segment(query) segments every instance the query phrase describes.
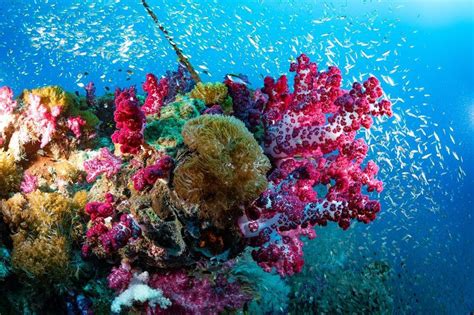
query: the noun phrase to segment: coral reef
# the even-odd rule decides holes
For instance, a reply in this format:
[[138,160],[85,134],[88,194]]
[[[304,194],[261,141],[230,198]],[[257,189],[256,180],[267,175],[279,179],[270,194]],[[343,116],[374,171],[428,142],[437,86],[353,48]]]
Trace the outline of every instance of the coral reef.
[[[351,218],[366,223],[373,221],[381,205],[364,194],[362,189],[365,185],[368,192],[382,192],[382,182],[374,178],[379,169],[373,161],[369,161],[365,167],[361,165],[367,153],[368,148],[363,139],[355,139],[356,133],[362,126],[369,128],[373,122],[371,116],[391,115],[390,101],[384,99],[380,99],[383,93],[376,79],[372,77],[362,84],[354,83],[350,92],[340,89],[341,79],[339,68],[331,67],[325,72],[318,72],[316,64],[311,62],[306,55],[301,55],[289,70],[296,72],[293,94],[289,92],[286,76],[282,76],[277,80],[267,77],[262,91],[268,95],[268,102],[263,113],[262,118],[265,128],[264,148],[266,153],[277,167],[269,175],[270,183],[269,188],[248,208],[245,216],[241,218],[239,224],[243,233],[257,249],[253,252],[253,257],[266,270],[270,271],[274,268],[282,275],[292,274],[301,270],[303,264],[301,236],[316,237],[312,227],[316,225],[324,226],[329,221],[337,222],[341,228],[348,229]],[[320,195],[312,188],[324,185],[328,186],[326,195]]]
[[167,104],[175,101],[177,95],[184,95],[192,90],[195,84],[194,80],[191,76],[189,72],[183,64],[179,63],[177,71],[167,71],[165,76],[168,82],[168,92],[165,98],[165,103]]
[[[85,86],[85,96],[67,92],[56,85],[27,90],[15,101],[11,88],[0,87],[0,236],[0,288],[7,293],[0,303],[1,313],[50,313],[53,304],[57,313],[82,314],[100,313],[207,314],[262,309],[278,314],[286,311],[288,288],[279,277],[301,272],[303,264],[303,237],[315,238],[315,226],[323,227],[333,220],[345,231],[353,220],[369,223],[375,219],[381,205],[370,194],[382,191],[382,183],[375,178],[379,167],[372,161],[364,162],[368,146],[355,136],[360,128],[370,128],[373,116],[391,116],[391,106],[374,77],[361,84],[355,82],[350,90],[341,89],[341,72],[334,66],[322,72],[303,54],[290,68],[295,74],[293,91],[289,89],[286,75],[277,80],[267,77],[262,88],[253,90],[244,75],[227,75],[223,82],[203,83],[181,65],[161,79],[149,73],[140,92],[131,86],[97,98],[93,82]],[[365,267],[363,276],[374,283],[385,277],[386,268],[381,264]],[[333,294],[318,295],[318,311],[335,312]],[[363,296],[373,292],[364,285],[360,292],[337,297],[346,301],[361,301]],[[275,292],[281,293],[281,301],[264,290],[258,282],[271,277]],[[262,270],[250,271],[248,258],[243,261],[242,254],[255,260]],[[347,293],[351,290],[350,281],[363,281],[355,276],[347,282]],[[372,306],[362,310],[378,310]]]
[[29,102],[32,94],[39,97],[39,103],[43,105],[49,113],[60,112],[65,112],[72,106],[73,100],[73,95],[68,93],[58,86],[45,86],[47,87],[38,88],[30,90],[25,90],[22,94],[23,102]]
[[[135,302],[146,303],[148,308],[153,308],[157,307],[162,310],[165,310],[172,304],[170,300],[164,296],[162,290],[151,288],[148,284],[149,280],[149,276],[147,272],[144,272],[140,274],[135,274],[128,281],[128,287],[124,290],[119,290],[120,294],[113,300],[111,307],[111,311],[115,313],[120,313],[123,307],[126,306],[131,307]],[[111,277],[109,274],[109,284],[111,281]]]
[[111,178],[111,177],[119,172],[121,167],[122,163],[121,159],[115,156],[110,152],[108,148],[101,148],[98,155],[95,158],[85,161],[83,165],[84,169],[87,173],[86,181],[91,182],[96,180],[98,176],[105,173],[107,178]]
[[139,170],[132,176],[133,184],[134,188],[139,191],[144,190],[147,186],[152,187],[159,178],[169,178],[174,165],[174,160],[169,156],[162,156],[156,163],[152,165]]
[[221,273],[218,273],[213,280],[204,274],[197,277],[179,271],[165,274],[155,274],[150,277],[150,286],[160,288],[165,296],[169,296],[172,305],[167,310],[171,314],[187,313],[196,314],[200,314],[219,313],[227,309],[241,309],[245,303],[252,299],[252,296],[242,289],[243,283],[236,279],[230,280]]
[[145,83],[143,85],[143,90],[147,93],[147,97],[144,104],[141,108],[146,115],[159,114],[165,98],[168,93],[168,81],[166,78],[162,78],[159,82],[154,75],[150,73],[151,74],[147,74]]
[[47,193],[36,190],[24,196],[18,193],[2,203],[2,213],[4,221],[9,225],[12,233],[11,237],[13,242],[12,259],[12,267],[22,271],[30,278],[52,281],[65,281],[68,275],[71,258],[70,247],[70,231],[72,227],[73,214],[81,205],[57,193]]

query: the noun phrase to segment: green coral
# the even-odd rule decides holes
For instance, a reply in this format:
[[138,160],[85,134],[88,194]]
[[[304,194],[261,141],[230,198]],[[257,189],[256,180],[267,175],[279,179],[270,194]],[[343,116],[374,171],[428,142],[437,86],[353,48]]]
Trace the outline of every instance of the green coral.
[[233,101],[232,97],[228,95],[222,103],[220,104],[223,111],[225,115],[231,115],[233,112]]
[[92,129],[96,127],[100,122],[99,118],[90,110],[82,110],[76,106],[72,106],[68,113],[68,115],[73,117],[75,116],[79,116],[85,120],[86,124],[86,126]]
[[144,134],[146,143],[158,150],[166,152],[168,155],[175,156],[177,148],[181,146],[183,142],[183,139],[181,133],[182,128],[187,121],[200,115],[200,112],[205,108],[205,104],[200,100],[184,97],[162,108],[160,118],[148,122]]

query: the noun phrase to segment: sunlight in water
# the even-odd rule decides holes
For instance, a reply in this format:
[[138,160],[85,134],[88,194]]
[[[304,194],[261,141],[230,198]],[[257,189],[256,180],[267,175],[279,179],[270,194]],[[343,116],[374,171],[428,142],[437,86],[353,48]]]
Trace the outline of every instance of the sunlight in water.
[[472,128],[474,128],[474,101],[473,99],[470,106],[469,104],[468,111],[468,115],[469,123]]

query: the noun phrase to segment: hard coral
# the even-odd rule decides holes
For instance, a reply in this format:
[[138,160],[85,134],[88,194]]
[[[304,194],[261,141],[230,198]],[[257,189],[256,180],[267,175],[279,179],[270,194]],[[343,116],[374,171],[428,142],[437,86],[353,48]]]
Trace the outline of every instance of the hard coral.
[[182,133],[185,145],[191,152],[178,162],[175,170],[173,183],[175,190],[179,197],[191,203],[200,205],[200,218],[211,220],[214,225],[221,227],[228,226],[239,213],[238,207],[255,199],[267,187],[266,173],[270,168],[270,163],[251,133],[246,129],[244,124],[236,118],[217,115],[206,115],[190,120],[184,127]]

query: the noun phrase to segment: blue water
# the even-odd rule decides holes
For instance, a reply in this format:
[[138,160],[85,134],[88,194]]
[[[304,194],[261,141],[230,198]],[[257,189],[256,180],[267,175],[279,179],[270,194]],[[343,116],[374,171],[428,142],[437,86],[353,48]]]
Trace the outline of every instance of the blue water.
[[[362,264],[377,259],[387,260],[395,272],[391,284],[395,306],[393,313],[467,314],[474,311],[474,221],[473,217],[474,169],[474,4],[470,1],[417,0],[413,1],[265,1],[177,1],[149,0],[162,23],[169,28],[178,43],[199,71],[206,70],[211,75],[201,74],[204,81],[220,81],[226,73],[246,73],[255,88],[263,85],[263,76],[287,73],[290,59],[305,52],[322,67],[336,63],[343,70],[346,87],[356,78],[365,77],[370,73],[379,77],[386,92],[395,103],[394,111],[398,116],[377,124],[379,137],[371,148],[371,158],[388,158],[393,168],[383,159],[378,161],[386,190],[380,196],[383,212],[375,222],[368,226],[357,224],[348,232],[322,232],[305,249],[316,254],[326,234],[336,240],[334,247],[335,257],[347,251],[347,260]],[[139,1],[112,0],[108,1],[26,1],[0,0],[0,85],[10,85],[18,95],[22,89],[57,83],[67,90],[83,92],[82,85],[94,81],[99,95],[109,88],[140,85],[148,71],[159,75],[176,66],[176,58],[173,51],[155,28]],[[307,259],[306,267],[319,266]],[[411,150],[419,151],[409,157]]]

